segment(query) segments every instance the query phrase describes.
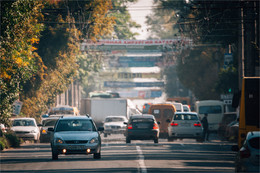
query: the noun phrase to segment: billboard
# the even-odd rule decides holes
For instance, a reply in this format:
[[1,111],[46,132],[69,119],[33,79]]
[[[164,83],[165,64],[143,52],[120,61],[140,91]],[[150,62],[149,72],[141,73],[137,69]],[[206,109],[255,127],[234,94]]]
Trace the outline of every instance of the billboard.
[[126,88],[143,87],[162,87],[164,86],[164,82],[132,82],[116,81],[104,81],[104,87],[117,88]]

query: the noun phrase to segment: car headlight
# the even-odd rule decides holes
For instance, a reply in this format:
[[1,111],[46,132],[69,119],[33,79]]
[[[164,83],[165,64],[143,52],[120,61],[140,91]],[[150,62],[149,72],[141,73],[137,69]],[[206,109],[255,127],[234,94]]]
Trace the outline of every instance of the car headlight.
[[59,144],[63,144],[64,142],[62,139],[58,138],[55,140],[55,143]]
[[91,144],[96,143],[98,143],[98,138],[92,138],[90,141]]

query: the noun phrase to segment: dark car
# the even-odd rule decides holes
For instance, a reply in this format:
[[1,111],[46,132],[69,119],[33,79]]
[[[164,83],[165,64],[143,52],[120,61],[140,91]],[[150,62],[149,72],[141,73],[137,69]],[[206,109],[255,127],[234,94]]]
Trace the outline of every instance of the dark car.
[[50,142],[50,138],[51,132],[48,131],[48,128],[53,127],[54,127],[56,122],[59,118],[57,117],[50,117],[52,118],[47,118],[42,120],[42,124],[40,132],[40,143],[49,142]]
[[[93,154],[94,159],[101,159],[101,140],[100,135],[94,123],[90,117],[86,116],[73,116],[71,117],[61,117],[57,122],[54,128],[49,128],[48,131],[53,131],[53,135],[51,141],[52,157],[53,161],[58,159],[58,155],[63,154],[67,155],[68,154]],[[100,132],[104,128],[99,128]]]
[[228,124],[229,124],[237,119],[237,113],[235,112],[226,112],[228,113],[224,113],[224,114],[220,123],[219,122],[218,135],[223,138],[224,136],[225,138],[226,127],[227,129]]
[[126,135],[126,143],[131,143],[131,140],[154,140],[154,143],[158,143],[159,135],[159,127],[154,116],[149,114],[143,114],[141,115],[132,115],[129,120],[127,124]]

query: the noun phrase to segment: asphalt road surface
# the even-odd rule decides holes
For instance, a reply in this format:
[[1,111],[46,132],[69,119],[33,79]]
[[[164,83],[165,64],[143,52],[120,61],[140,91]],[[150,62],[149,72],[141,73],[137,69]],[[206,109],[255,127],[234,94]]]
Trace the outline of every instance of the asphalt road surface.
[[29,143],[25,143],[19,148],[4,150],[1,154],[1,173],[22,173],[27,172],[48,173],[91,172],[97,173],[100,172],[115,172],[134,173],[138,172],[143,173],[148,173],[152,172],[156,173],[161,172],[180,172],[185,173],[189,172],[196,173],[194,172],[210,173],[219,172],[223,173],[228,172],[234,172],[234,164],[235,152],[231,151],[231,147],[234,143],[225,142],[218,140],[217,135],[212,135],[210,141],[199,143],[192,139],[177,140],[173,142],[169,142],[165,139],[160,139],[158,144],[154,144],[153,141],[131,141],[131,144],[126,144],[124,135],[112,135],[106,138],[102,137],[102,155],[100,160],[95,160],[92,155],[59,155],[59,160],[52,160],[50,144],[46,143],[39,143],[35,144]]

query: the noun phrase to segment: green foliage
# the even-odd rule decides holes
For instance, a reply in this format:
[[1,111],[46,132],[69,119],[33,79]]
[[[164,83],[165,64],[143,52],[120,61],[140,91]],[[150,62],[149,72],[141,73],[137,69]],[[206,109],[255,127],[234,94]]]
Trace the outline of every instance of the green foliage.
[[238,91],[238,73],[236,68],[232,67],[225,68],[227,69],[222,68],[219,74],[219,79],[215,87],[216,87],[216,91],[219,93],[227,94],[231,93],[235,91]]
[[131,28],[140,28],[141,26],[134,21],[131,20],[131,17],[126,5],[129,3],[133,3],[137,1],[135,0],[113,0],[112,3],[113,8],[110,11],[109,16],[113,16],[115,19],[115,23],[113,28],[114,30],[113,35],[109,36],[108,37],[108,38],[112,37],[114,39],[135,39],[135,36],[139,35],[139,33],[133,32],[132,33]]
[[0,151],[5,150],[3,149],[8,148],[8,143],[5,137],[0,137]]
[[180,80],[183,85],[191,90],[195,96],[197,98],[201,100],[212,99],[219,99],[219,93],[216,92],[215,88],[215,84],[218,79],[218,74],[219,70],[218,63],[214,62],[213,58],[215,53],[214,49],[204,49],[202,52],[201,49],[190,50],[189,56],[185,57],[179,59],[177,68],[177,72]]
[[[163,1],[157,1],[157,6],[152,16],[147,18],[147,22],[150,26],[153,33],[152,38],[171,38],[175,36],[179,36],[191,38],[193,41],[194,45],[199,44],[206,47],[197,47],[190,51],[184,50],[181,54],[176,55],[178,59],[177,70],[178,77],[183,85],[191,90],[198,99],[219,99],[219,95],[227,92],[229,86],[234,89],[237,84],[237,70],[220,71],[223,64],[223,48],[227,48],[229,44],[232,45],[232,51],[236,51],[238,46],[239,19],[240,4],[235,1],[206,1],[194,0],[190,1],[182,0],[165,0]],[[237,68],[237,62],[234,62],[234,68]],[[238,59],[236,54],[234,54],[234,60]],[[173,33],[175,32],[177,28],[178,33]],[[230,76],[233,79],[229,80]],[[166,85],[169,89],[171,87]]]
[[20,139],[13,133],[11,132],[6,132],[8,133],[4,133],[6,134],[4,135],[7,141],[8,141],[8,145],[11,147],[19,147],[21,143]]
[[8,120],[12,113],[12,105],[15,100],[18,99],[18,95],[22,88],[22,84],[26,81],[41,68],[37,66],[37,62],[41,61],[40,57],[35,53],[35,49],[34,45],[38,40],[42,26],[38,21],[42,17],[39,11],[42,7],[41,1],[25,0],[19,0],[17,1],[5,1],[1,2],[1,29],[0,66],[1,70],[0,79],[0,91],[1,89],[0,98],[0,123],[8,124]]

